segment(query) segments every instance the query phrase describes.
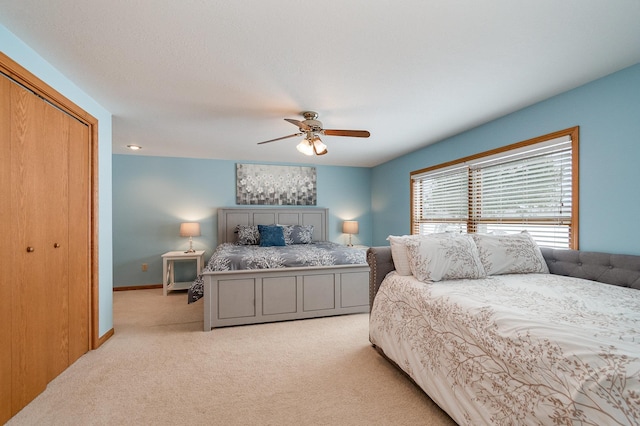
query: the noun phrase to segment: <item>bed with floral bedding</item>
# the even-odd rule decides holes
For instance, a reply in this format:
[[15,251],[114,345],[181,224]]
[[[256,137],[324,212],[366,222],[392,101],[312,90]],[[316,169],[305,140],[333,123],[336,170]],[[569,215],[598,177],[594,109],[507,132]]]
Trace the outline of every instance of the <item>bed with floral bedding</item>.
[[539,249],[527,233],[507,236],[474,235],[470,236],[435,235],[420,237],[390,237],[390,247],[369,248],[368,261],[371,268],[371,289],[370,340],[376,349],[404,372],[460,425],[496,424],[500,425],[531,424],[640,425],[640,267],[640,256],[617,255],[569,250]]
[[189,303],[192,303],[203,297],[204,272],[249,270],[329,266],[344,265],[361,265],[366,264],[366,250],[354,248],[327,241],[311,241],[305,243],[277,246],[262,247],[258,245],[243,245],[235,243],[224,243],[217,247],[207,264],[201,275],[197,277],[189,292]]
[[345,246],[328,240],[328,210],[321,208],[222,208],[218,210],[218,245],[202,273],[191,286],[188,297],[190,304],[202,298],[204,306],[204,331],[217,327],[250,324],[365,312],[369,311],[369,267],[366,261],[366,249]]

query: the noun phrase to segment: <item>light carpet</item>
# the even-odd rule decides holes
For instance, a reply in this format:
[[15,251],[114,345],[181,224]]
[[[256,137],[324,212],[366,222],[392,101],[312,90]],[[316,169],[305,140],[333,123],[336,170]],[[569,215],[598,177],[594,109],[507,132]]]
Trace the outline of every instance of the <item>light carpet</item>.
[[87,353],[49,384],[45,391],[9,421],[8,425],[346,425],[452,425],[456,424],[413,384],[375,351],[368,342],[368,313],[315,319],[215,329],[210,332],[202,332],[202,302],[187,305],[185,292],[175,292],[165,297],[159,289],[114,292],[114,335],[98,349]]

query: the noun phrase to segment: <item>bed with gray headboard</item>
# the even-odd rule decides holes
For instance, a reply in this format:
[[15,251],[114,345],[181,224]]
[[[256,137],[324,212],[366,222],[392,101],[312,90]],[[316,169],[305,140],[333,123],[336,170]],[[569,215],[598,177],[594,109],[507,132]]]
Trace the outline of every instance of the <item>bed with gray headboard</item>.
[[370,247],[366,255],[370,268],[370,340],[376,350],[402,371],[459,424],[640,424],[640,291],[640,256],[540,248],[549,273],[522,275],[522,281],[507,289],[517,277],[505,275],[437,282],[420,282],[414,277],[401,277],[395,270],[391,247]]
[[[369,266],[365,263],[358,264],[217,271],[203,271],[204,327],[205,332],[218,327],[260,323],[366,312],[369,308],[368,286],[369,282]],[[237,242],[237,226],[268,225],[313,225],[313,241],[328,241],[329,225],[328,209],[311,207],[306,208],[284,207],[233,207],[218,209],[218,245]]]

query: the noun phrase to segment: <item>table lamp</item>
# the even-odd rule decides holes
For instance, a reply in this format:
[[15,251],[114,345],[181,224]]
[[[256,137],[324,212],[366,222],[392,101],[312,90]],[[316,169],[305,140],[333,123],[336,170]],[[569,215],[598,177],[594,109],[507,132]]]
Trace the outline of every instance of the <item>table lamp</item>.
[[192,245],[192,237],[196,236],[200,236],[200,227],[199,223],[195,222],[188,222],[184,223],[181,223],[180,228],[180,237],[189,237],[189,249],[184,253],[191,253],[195,252]]
[[358,221],[344,221],[343,224],[343,233],[345,233],[349,234],[349,241],[348,246],[351,247],[353,246],[351,238],[352,238],[352,234],[357,234],[359,230],[358,229]]

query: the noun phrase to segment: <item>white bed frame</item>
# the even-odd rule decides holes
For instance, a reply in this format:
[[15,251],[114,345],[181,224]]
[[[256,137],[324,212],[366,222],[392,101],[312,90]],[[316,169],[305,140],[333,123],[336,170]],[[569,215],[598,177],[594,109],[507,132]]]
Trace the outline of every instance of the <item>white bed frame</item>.
[[[204,272],[203,276],[204,282],[204,331],[218,327],[240,325],[369,312],[369,265],[363,264],[252,270]],[[314,226],[313,240],[328,240],[328,208],[254,208],[219,208],[218,213],[218,244],[237,241],[235,231],[237,225],[248,225],[293,224]]]

